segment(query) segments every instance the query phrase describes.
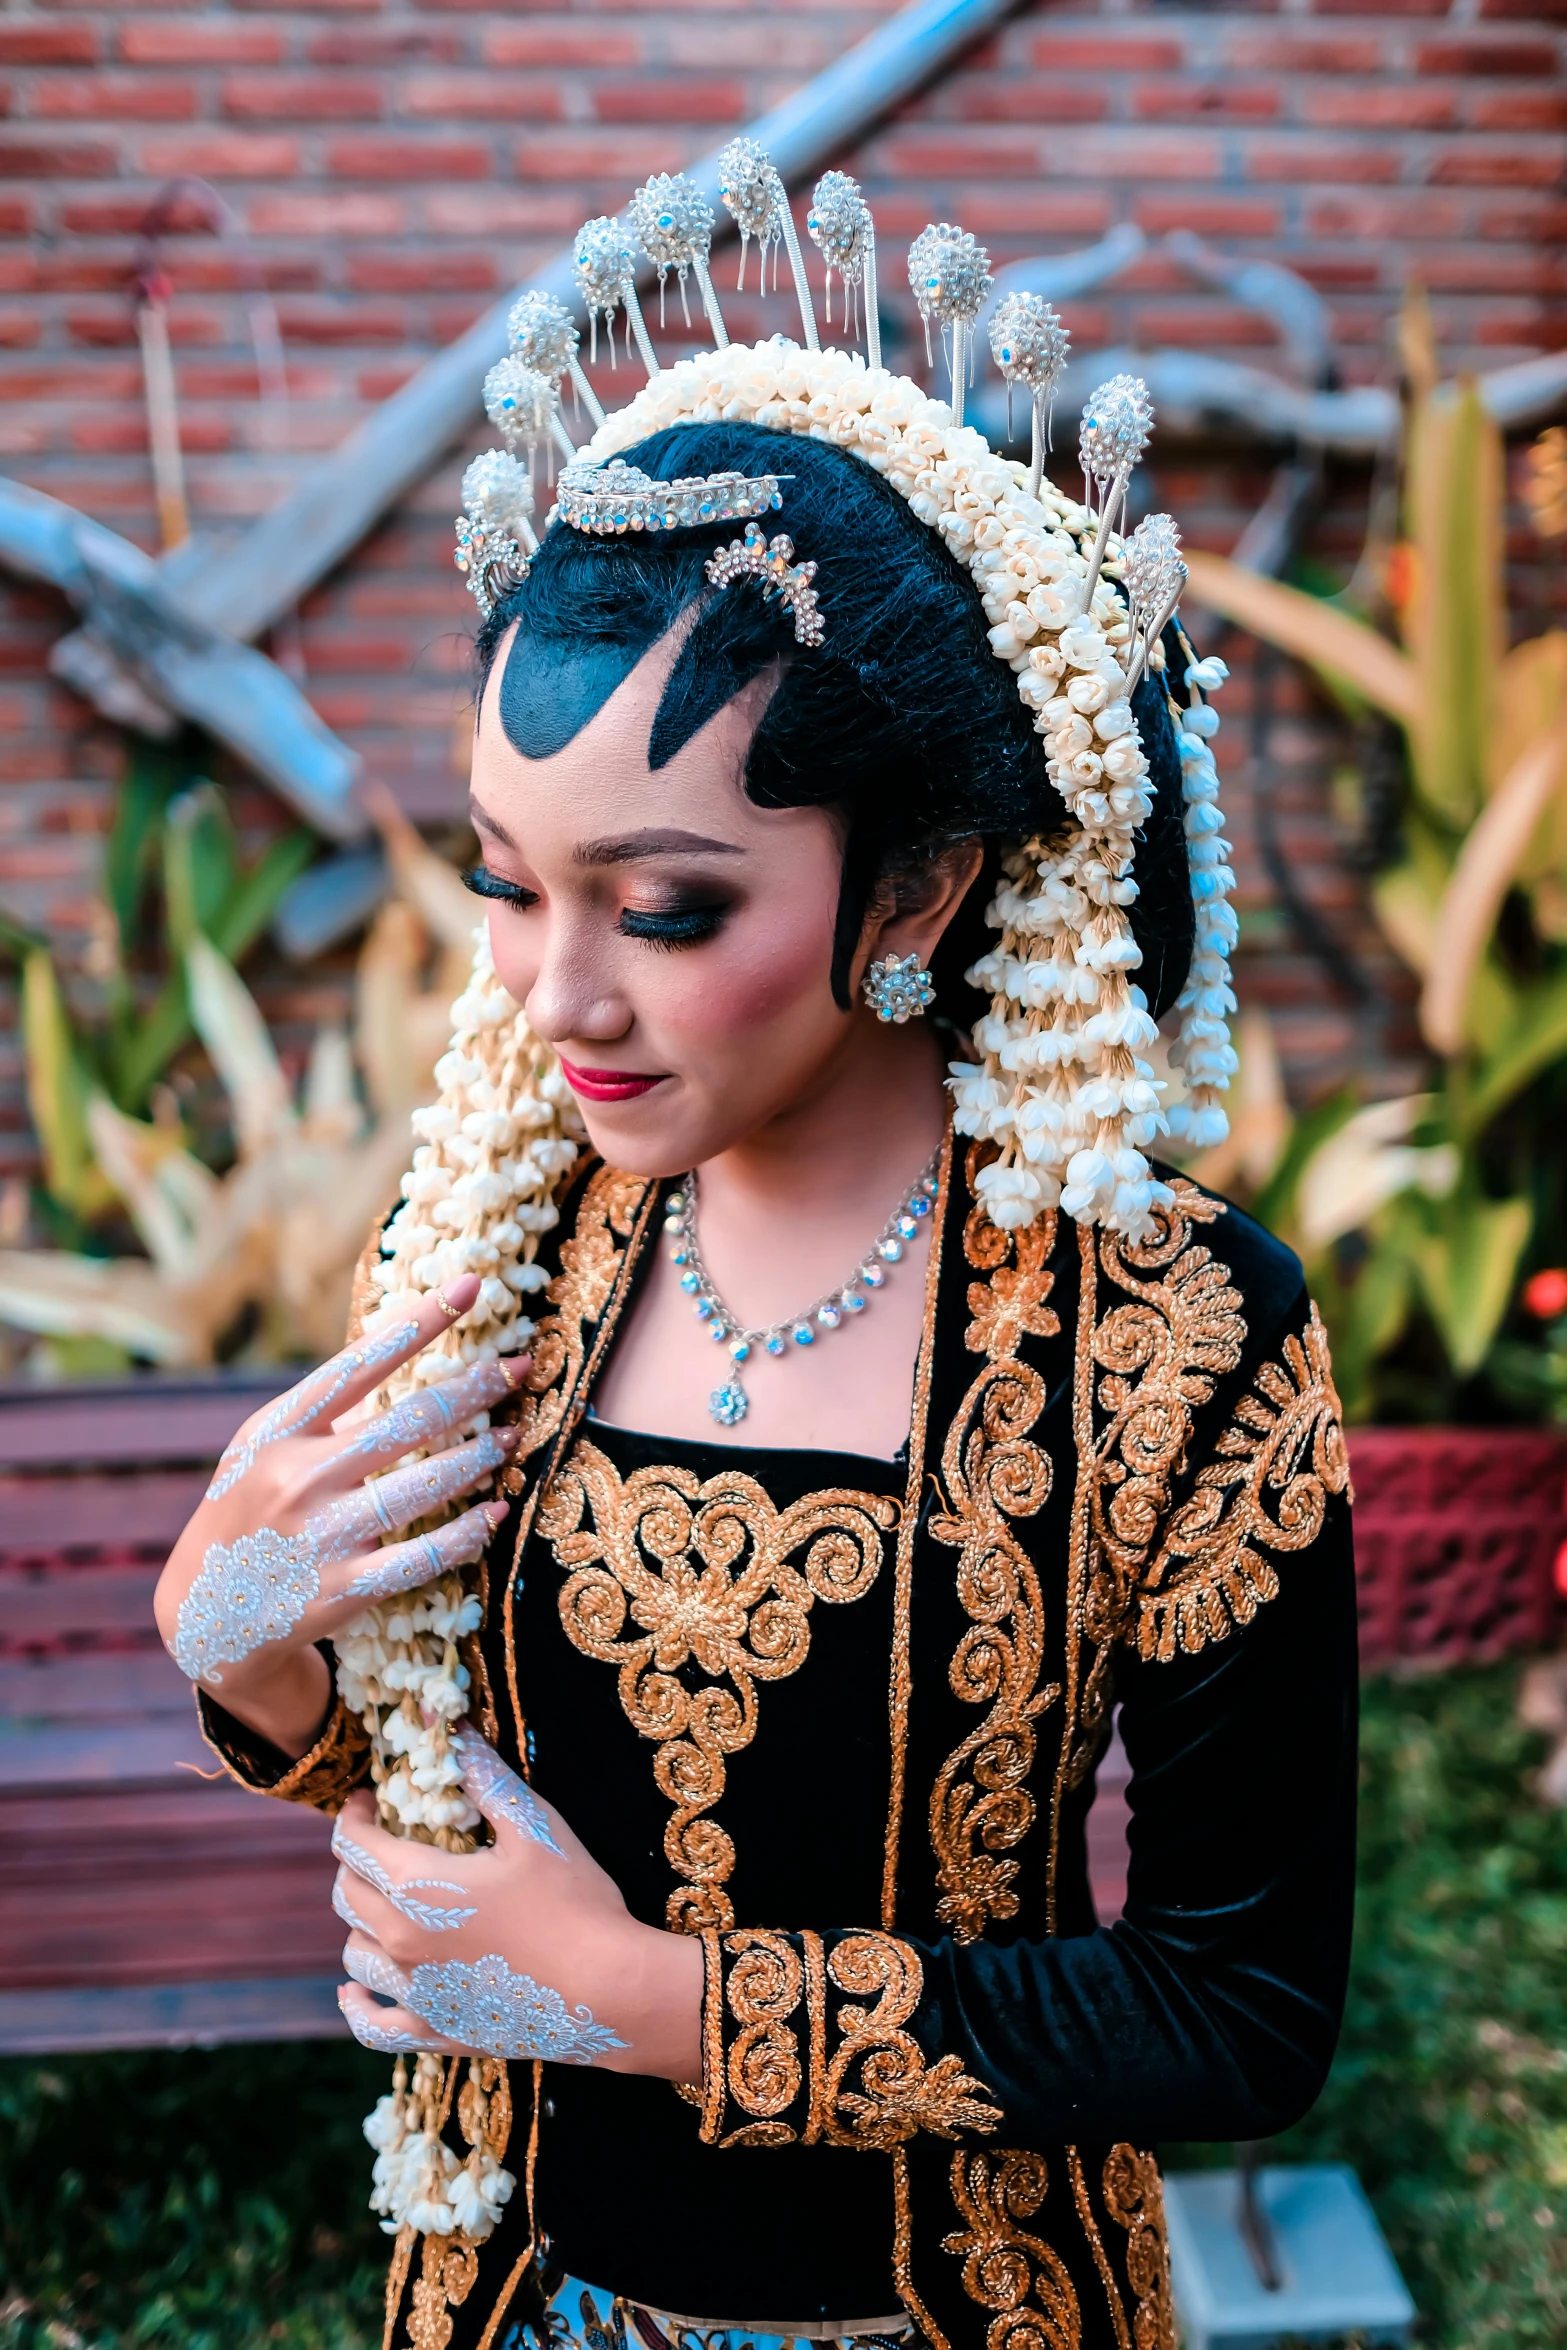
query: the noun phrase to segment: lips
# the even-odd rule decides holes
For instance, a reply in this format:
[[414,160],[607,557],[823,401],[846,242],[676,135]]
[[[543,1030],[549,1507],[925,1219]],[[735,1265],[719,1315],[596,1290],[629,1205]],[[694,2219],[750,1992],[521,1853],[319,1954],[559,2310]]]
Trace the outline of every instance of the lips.
[[561,1067],[572,1089],[582,1099],[607,1103],[633,1100],[649,1092],[666,1080],[663,1074],[652,1075],[637,1072],[578,1067],[561,1055]]

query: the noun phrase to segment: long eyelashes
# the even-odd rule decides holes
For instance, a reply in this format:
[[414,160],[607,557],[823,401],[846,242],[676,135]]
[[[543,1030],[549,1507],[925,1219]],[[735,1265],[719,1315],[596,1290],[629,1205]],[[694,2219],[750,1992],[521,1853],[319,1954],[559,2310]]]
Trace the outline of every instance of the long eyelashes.
[[[704,906],[660,912],[625,908],[617,921],[622,935],[663,949],[697,944],[715,935],[724,918],[724,907]],[[469,868],[462,876],[465,886],[480,898],[500,902],[522,911],[538,904],[538,894],[497,874],[482,863]]]
[[699,943],[715,934],[723,920],[723,908],[703,907],[663,914],[657,914],[627,908],[621,913],[618,926],[622,934],[657,946],[669,948]]
[[479,897],[504,903],[522,910],[537,904],[537,893],[507,880],[480,863],[464,871],[461,877],[466,888]]

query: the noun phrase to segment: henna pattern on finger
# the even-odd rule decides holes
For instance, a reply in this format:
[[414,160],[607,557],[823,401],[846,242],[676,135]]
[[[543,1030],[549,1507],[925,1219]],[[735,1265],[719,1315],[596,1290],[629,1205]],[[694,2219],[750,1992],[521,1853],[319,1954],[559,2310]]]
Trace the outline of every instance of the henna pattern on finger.
[[389,1598],[419,1587],[447,1571],[476,1561],[484,1552],[496,1528],[480,1508],[423,1535],[381,1549],[347,1586],[347,1596],[372,1600]]
[[334,1880],[331,1899],[335,1915],[351,1929],[368,1934],[373,1932],[372,1928],[355,1913],[343,1888],[340,1876]]
[[551,1830],[548,1811],[534,1791],[487,1743],[470,1730],[459,1729],[451,1739],[462,1768],[463,1785],[483,1815],[495,1825],[504,1820],[526,1839],[565,1857]]
[[388,1411],[369,1423],[348,1447],[343,1458],[392,1457],[416,1445],[428,1445],[512,1392],[512,1380],[505,1361],[497,1359],[476,1365],[434,1386],[404,1397]]
[[345,1972],[351,1979],[372,1992],[405,2005],[412,2005],[412,1985],[401,1969],[380,1950],[362,1951],[345,1944],[341,1962]]
[[418,1965],[403,2001],[446,2039],[495,2057],[586,2065],[603,2055],[630,2045],[607,2026],[597,2022],[586,2004],[569,2009],[559,1992],[523,1973],[514,1973],[500,1955],[491,1954],[475,1962],[451,1961]]
[[360,2045],[383,2055],[442,2053],[439,2042],[420,2038],[408,2032],[381,2024],[366,2016],[348,2000],[347,1986],[341,1986],[338,1993],[338,2003],[350,2030]]
[[445,1907],[427,1904],[411,1897],[414,1890],[449,1890],[461,1896],[468,1889],[451,1880],[416,1878],[399,1883],[373,1856],[343,1833],[340,1820],[334,1827],[331,1850],[347,1868],[381,1894],[399,1913],[423,1930],[431,1932],[453,1931],[477,1916],[477,1907]]
[[399,1532],[414,1518],[430,1515],[466,1491],[481,1477],[503,1464],[512,1449],[508,1431],[489,1430],[463,1446],[365,1481],[361,1487],[330,1502],[311,1522],[335,1543],[334,1556],[347,1557],[373,1543],[378,1535]]
[[308,1401],[310,1379],[296,1385],[269,1407],[258,1426],[249,1435],[235,1438],[222,1454],[205,1498],[213,1501],[227,1494],[249,1471],[264,1446],[309,1429],[361,1371],[376,1369],[408,1349],[418,1336],[418,1323],[407,1319],[376,1336],[345,1349],[310,1378],[324,1378],[329,1382]]

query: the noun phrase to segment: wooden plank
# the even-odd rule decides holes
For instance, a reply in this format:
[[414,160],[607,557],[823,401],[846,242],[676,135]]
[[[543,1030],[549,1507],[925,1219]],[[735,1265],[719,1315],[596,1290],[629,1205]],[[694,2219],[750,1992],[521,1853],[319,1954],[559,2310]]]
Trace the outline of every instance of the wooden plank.
[[60,1562],[39,1568],[0,1568],[0,1643],[20,1644],[58,1640],[62,1635],[99,1637],[130,1632],[145,1635],[153,1622],[153,1597],[160,1570],[158,1565],[97,1563],[78,1565]]
[[0,1722],[0,1794],[64,1787],[154,1783],[172,1778],[185,1770],[207,1771],[216,1767],[216,1759],[200,1737],[192,1705],[185,1714],[148,1720],[131,1717],[98,1721],[86,1727],[57,1722],[17,1727]]
[[83,1386],[52,1391],[12,1387],[0,1389],[0,1469],[64,1469],[74,1473],[89,1466],[131,1462],[140,1466],[214,1461],[242,1422],[264,1403],[293,1384],[298,1373],[275,1369],[245,1378],[222,1376],[203,1381],[142,1379],[98,1387]]
[[161,1646],[123,1652],[89,1651],[22,1660],[0,1658],[0,1719],[12,1735],[24,1724],[79,1721],[100,1722],[113,1718],[154,1719],[176,1715],[182,1722],[195,1720],[190,1684]]
[[347,2031],[336,2003],[339,1973],[289,1979],[255,1978],[113,1988],[0,1990],[0,2053],[32,2055],[101,2049],[153,2047],[184,2048],[281,2039],[335,2038]]
[[[182,1473],[157,1472],[107,1477],[0,1477],[0,1557],[22,1551],[56,1553],[69,1547],[94,1545],[172,1547],[206,1490],[211,1472],[206,1468]],[[4,1630],[3,1578],[0,1574],[0,1631]]]

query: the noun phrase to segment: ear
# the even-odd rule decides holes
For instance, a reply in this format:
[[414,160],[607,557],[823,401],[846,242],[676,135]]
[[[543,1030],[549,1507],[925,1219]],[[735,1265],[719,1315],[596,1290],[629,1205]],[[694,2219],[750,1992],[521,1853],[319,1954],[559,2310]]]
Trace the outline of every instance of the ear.
[[943,849],[915,874],[889,876],[877,884],[870,900],[852,970],[852,986],[856,995],[869,963],[892,954],[902,958],[915,953],[922,967],[928,966],[938,944],[975,881],[985,860],[982,840],[974,837]]

